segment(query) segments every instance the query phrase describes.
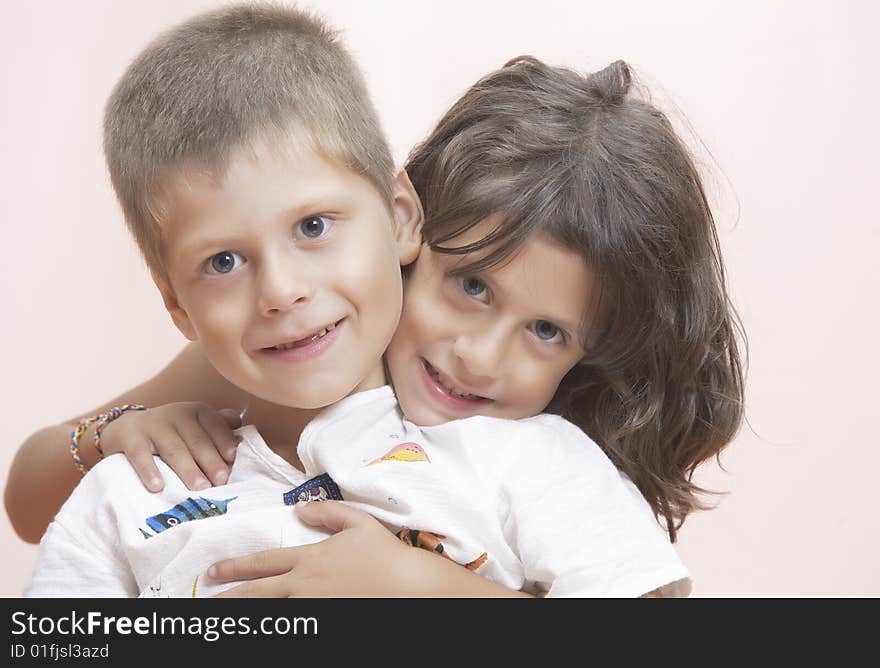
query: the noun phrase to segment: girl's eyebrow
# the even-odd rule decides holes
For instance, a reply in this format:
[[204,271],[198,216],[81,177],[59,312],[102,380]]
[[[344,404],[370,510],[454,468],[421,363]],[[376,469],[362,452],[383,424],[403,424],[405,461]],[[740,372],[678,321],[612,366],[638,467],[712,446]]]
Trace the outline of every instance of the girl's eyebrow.
[[538,320],[544,320],[553,324],[561,329],[566,330],[574,336],[576,336],[579,330],[579,327],[566,320],[549,316],[547,317],[539,317]]
[[[496,296],[501,298],[502,302],[509,299],[510,290],[505,289],[492,275],[492,270],[490,269],[480,272],[476,272],[473,274],[483,280]],[[576,336],[580,328],[580,324],[576,325],[564,318],[560,318],[550,315],[539,315],[534,319],[548,321],[560,328],[569,331],[572,335]]]

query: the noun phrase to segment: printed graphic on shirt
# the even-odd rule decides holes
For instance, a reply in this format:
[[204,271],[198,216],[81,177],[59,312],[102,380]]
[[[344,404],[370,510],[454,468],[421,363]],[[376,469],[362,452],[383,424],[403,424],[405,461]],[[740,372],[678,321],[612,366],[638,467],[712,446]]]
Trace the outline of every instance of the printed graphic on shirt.
[[[165,512],[146,518],[146,524],[157,533],[173,527],[185,522],[203,519],[226,514],[228,504],[239,497],[234,497],[222,500],[217,500],[200,497],[195,498],[189,497]],[[154,536],[142,528],[140,530],[145,539]]]
[[376,464],[385,461],[416,462],[422,461],[431,463],[428,456],[421,446],[413,442],[408,442],[397,445],[381,457],[372,461],[369,465]]
[[283,498],[285,505],[294,505],[299,502],[321,501],[330,499],[335,500],[344,500],[339,488],[329,475],[325,473],[314,478],[288,492],[284,493]]
[[[442,542],[446,536],[425,531],[404,528],[397,533],[397,537],[405,543],[409,545],[431,551],[452,560],[446,552]],[[487,553],[485,551],[475,559],[465,564],[460,564],[469,570],[475,571],[487,561],[488,557]]]

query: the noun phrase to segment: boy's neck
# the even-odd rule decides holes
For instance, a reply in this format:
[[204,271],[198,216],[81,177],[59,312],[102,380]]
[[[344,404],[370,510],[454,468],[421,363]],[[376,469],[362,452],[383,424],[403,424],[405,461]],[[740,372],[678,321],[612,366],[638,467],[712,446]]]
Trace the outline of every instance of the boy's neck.
[[[273,403],[251,396],[244,418],[244,423],[254,425],[269,448],[299,470],[305,471],[297,452],[298,444],[302,433],[308,423],[327,407],[311,409],[292,408]],[[386,376],[384,364],[379,364],[366,378],[347,395],[378,388],[386,383]]]
[[324,408],[310,409],[301,409],[282,406],[253,397],[244,416],[244,423],[254,425],[270,449],[300,471],[304,470],[297,453],[297,448],[301,434],[305,427]]

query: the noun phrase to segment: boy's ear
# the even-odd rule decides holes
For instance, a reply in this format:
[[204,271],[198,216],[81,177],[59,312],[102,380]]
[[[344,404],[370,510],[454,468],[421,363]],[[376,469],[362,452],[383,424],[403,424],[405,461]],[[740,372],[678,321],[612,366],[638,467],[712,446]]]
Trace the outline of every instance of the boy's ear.
[[180,332],[190,341],[197,341],[198,337],[190,319],[184,308],[180,305],[174,292],[167,280],[161,276],[155,271],[151,271],[153,280],[160,292],[166,309],[169,313],[173,322]]
[[393,185],[392,211],[394,218],[396,243],[401,266],[405,266],[415,261],[418,256],[422,243],[421,230],[424,219],[424,214],[421,202],[411,182],[405,169],[401,168],[395,177]]

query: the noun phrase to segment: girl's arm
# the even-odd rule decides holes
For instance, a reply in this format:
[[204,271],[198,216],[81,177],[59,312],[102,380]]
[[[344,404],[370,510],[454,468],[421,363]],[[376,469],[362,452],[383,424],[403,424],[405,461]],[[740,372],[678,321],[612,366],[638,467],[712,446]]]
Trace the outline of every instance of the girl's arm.
[[[20,447],[11,466],[5,491],[5,506],[12,525],[22,540],[38,543],[48,525],[81,479],[68,450],[70,434],[81,417],[103,413],[112,407],[128,403],[137,403],[154,406],[176,402],[202,402],[216,409],[243,406],[244,396],[241,390],[228,383],[208,362],[199,345],[191,343],[172,360],[170,364],[150,380],[126,392],[88,413],[40,430],[31,435]],[[87,468],[97,463],[97,454],[92,445],[94,425],[80,439],[80,455]],[[183,471],[175,469],[189,487],[193,487],[201,474],[190,458],[182,458],[189,466]],[[147,446],[142,447],[140,472],[151,467],[158,476]],[[104,433],[104,440],[113,426],[111,422]],[[120,424],[130,414],[126,414],[119,418]]]

